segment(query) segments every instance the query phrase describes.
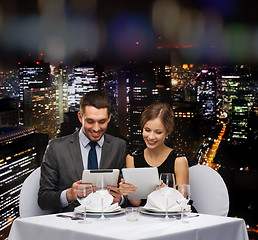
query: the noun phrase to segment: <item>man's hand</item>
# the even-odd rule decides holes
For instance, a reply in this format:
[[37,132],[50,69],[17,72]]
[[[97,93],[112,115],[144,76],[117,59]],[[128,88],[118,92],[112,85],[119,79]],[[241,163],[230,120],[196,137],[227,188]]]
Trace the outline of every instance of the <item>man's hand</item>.
[[121,194],[118,187],[114,186],[108,186],[108,187],[110,190],[109,194],[110,193],[113,197],[113,202],[112,204],[116,203],[117,201],[118,205],[121,201]]
[[80,180],[78,181],[73,183],[72,187],[71,188],[67,190],[66,195],[67,201],[70,202],[71,202],[77,199],[76,191],[77,189],[77,185],[82,183],[82,180]]

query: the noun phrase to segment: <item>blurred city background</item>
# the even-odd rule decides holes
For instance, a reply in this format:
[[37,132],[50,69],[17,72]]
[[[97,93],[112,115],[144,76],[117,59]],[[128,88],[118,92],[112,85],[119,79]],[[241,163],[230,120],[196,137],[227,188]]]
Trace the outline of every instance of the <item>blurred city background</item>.
[[80,126],[77,116],[80,99],[86,92],[100,90],[107,91],[112,103],[112,119],[107,133],[126,139],[131,153],[144,147],[139,124],[140,116],[145,107],[156,101],[168,102],[175,111],[175,129],[166,144],[187,154],[189,165],[202,164],[210,166],[221,174],[228,188],[230,199],[230,208],[228,216],[245,218],[250,239],[257,239],[258,229],[257,213],[258,149],[258,21],[257,13],[258,4],[248,0],[211,1],[205,0],[190,1],[162,0],[148,1],[82,0],[12,0],[6,1],[0,0],[0,239],[6,239],[13,221],[19,217],[19,194],[23,182],[30,173],[40,165],[48,140],[72,133]]

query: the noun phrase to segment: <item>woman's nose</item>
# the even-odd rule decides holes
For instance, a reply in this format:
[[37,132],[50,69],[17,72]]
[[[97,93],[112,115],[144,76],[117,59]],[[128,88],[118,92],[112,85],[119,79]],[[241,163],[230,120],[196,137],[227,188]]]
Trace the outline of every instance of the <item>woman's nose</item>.
[[151,132],[149,135],[149,139],[154,139],[155,137],[155,133]]

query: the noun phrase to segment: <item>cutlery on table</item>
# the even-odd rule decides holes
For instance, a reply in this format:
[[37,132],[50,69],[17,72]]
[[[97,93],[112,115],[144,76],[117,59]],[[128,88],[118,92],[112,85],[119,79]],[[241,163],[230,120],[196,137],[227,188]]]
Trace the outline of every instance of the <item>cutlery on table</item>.
[[55,216],[65,218],[70,218],[72,220],[82,220],[84,219],[78,216],[72,216],[60,214],[59,214]]

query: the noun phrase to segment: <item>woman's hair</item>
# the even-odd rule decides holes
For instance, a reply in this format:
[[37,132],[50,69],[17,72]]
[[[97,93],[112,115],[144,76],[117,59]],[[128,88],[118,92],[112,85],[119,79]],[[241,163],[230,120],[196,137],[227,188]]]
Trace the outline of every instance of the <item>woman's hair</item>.
[[108,115],[110,115],[111,111],[111,105],[110,100],[107,94],[103,92],[96,91],[92,91],[87,93],[81,98],[80,103],[80,112],[84,114],[85,107],[88,106],[93,106],[98,109],[103,108],[107,108],[108,112]]
[[152,120],[156,118],[160,118],[160,119],[163,124],[165,128],[169,135],[173,131],[174,123],[174,115],[173,111],[169,105],[170,104],[160,102],[156,102],[148,106],[144,111],[141,116],[140,122],[141,130],[149,120]]

